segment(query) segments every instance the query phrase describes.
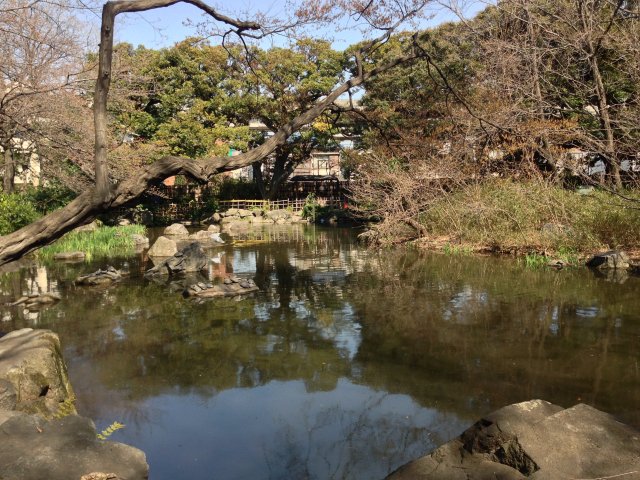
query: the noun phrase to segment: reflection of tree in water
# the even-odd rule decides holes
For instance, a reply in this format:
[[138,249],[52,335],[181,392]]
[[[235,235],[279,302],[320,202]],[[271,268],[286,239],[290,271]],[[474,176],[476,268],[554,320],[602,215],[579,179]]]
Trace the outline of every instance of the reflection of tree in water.
[[263,446],[264,457],[269,469],[269,478],[323,479],[382,478],[410,458],[417,457],[427,449],[434,446],[430,437],[430,425],[421,422],[419,426],[401,412],[394,412],[392,408],[394,397],[384,393],[366,389],[367,397],[356,405],[346,406],[336,402],[325,404],[314,398],[306,402],[302,409],[303,417],[294,425],[290,418],[280,418],[281,430],[274,437],[280,440],[276,443]]
[[[640,279],[630,278],[624,288],[596,278],[587,271],[524,270],[511,261],[431,255],[424,258],[412,253],[382,256],[364,274],[356,274],[349,285],[358,317],[363,324],[363,340],[357,359],[364,362],[394,362],[412,366],[416,373],[412,393],[425,404],[439,403],[485,412],[509,403],[534,398],[543,398],[568,406],[583,401],[623,416],[631,423],[640,424],[634,405],[640,401],[640,374],[635,369],[635,360],[640,353],[640,344],[632,340],[640,333],[637,317],[640,299],[633,293],[640,284]],[[394,388],[395,370],[382,364],[375,372],[379,376],[388,371],[387,379],[371,377],[371,370],[364,372],[363,381],[392,390],[407,388],[404,382]]]

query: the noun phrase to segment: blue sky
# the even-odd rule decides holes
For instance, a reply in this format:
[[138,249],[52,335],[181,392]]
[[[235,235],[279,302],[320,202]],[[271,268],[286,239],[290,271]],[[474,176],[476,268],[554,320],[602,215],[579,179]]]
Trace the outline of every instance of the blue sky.
[[[121,15],[116,20],[116,40],[128,42],[135,46],[144,45],[150,48],[159,48],[169,46],[189,36],[197,35],[197,29],[193,26],[187,26],[188,19],[196,23],[203,18],[199,10],[190,4],[180,3],[172,6],[147,12]],[[342,49],[362,39],[362,35],[355,25],[348,25],[341,31],[332,31],[328,28],[321,28],[313,32],[313,36],[323,36],[333,39],[334,48]],[[281,0],[255,0],[251,2],[241,1],[235,3],[234,12],[249,12],[259,10],[277,16],[285,10],[285,2]],[[423,28],[434,26],[443,22],[457,19],[452,12],[444,8],[440,8],[433,19],[421,21],[419,26]],[[465,1],[465,14],[468,18],[486,6],[486,1]],[[249,14],[236,14],[240,19],[251,19]],[[276,37],[275,42],[279,41]]]

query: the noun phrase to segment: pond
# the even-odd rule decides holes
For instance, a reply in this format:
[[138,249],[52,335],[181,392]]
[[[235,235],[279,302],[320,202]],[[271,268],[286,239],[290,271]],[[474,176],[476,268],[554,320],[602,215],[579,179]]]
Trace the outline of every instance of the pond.
[[540,398],[568,407],[582,401],[611,413],[624,422],[640,428],[640,278],[610,275],[600,277],[585,269],[527,269],[512,258],[458,256],[402,250],[371,252],[357,245],[354,230],[299,226],[259,230],[208,252],[212,260],[205,276],[217,283],[230,273],[253,278],[261,291],[242,299],[217,299],[201,303],[182,298],[184,284],[204,279],[193,276],[169,282],[144,280],[143,273],[150,265],[143,254],[110,260],[110,265],[128,270],[130,275],[114,287],[100,288],[75,287],[73,278],[106,266],[105,262],[24,266],[0,275],[0,303],[6,303],[28,293],[54,291],[63,297],[57,305],[33,313],[18,307],[1,307],[0,333],[23,327],[48,328],[60,334],[79,413],[94,419],[99,431],[117,420],[127,426],[110,437],[145,450],[152,479],[380,479],[395,469],[457,435],[480,416],[509,403]]

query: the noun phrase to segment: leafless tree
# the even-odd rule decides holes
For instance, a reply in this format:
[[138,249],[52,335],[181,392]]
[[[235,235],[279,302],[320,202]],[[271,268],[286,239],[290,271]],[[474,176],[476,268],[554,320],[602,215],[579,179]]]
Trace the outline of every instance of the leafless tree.
[[78,141],[78,134],[71,149],[64,145],[69,143],[69,133],[76,131],[71,124],[79,117],[62,108],[78,101],[81,84],[79,75],[86,47],[82,44],[83,27],[74,14],[75,5],[66,1],[55,3],[39,0],[28,2],[21,0],[5,0],[0,7],[0,112],[0,146],[4,153],[4,191],[10,193],[13,189],[16,157],[26,148],[43,152],[49,147],[64,153],[62,157],[69,158]]

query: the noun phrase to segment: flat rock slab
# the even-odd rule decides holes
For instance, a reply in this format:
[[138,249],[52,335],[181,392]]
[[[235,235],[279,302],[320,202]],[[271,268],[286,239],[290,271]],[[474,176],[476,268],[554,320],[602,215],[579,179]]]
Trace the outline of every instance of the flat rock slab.
[[201,283],[195,284],[190,286],[183,291],[183,296],[187,297],[204,298],[233,297],[241,295],[245,295],[260,290],[251,279],[243,279],[236,276],[225,279],[225,283],[216,285]]
[[127,480],[143,480],[148,478],[148,467],[144,453],[138,449],[119,443],[97,440],[94,424],[88,419],[74,415],[48,421],[37,416],[14,412],[0,414],[0,479],[7,480],[77,480],[84,476],[93,474],[98,479],[100,474],[105,478]]
[[65,261],[83,261],[86,256],[85,252],[79,251],[74,251],[70,252],[62,252],[58,253],[53,256],[54,260]]
[[73,391],[69,382],[66,367],[63,360],[58,335],[48,330],[35,330],[26,328],[11,332],[0,338],[0,385],[0,397],[4,399],[2,403],[9,407],[14,402],[13,408],[32,413],[40,413],[44,415],[56,414],[62,403],[68,404],[74,397]]
[[9,304],[9,306],[23,306],[30,310],[37,310],[42,308],[56,303],[60,301],[61,297],[57,294],[48,292],[50,293],[37,294],[26,296],[24,296]]
[[122,273],[110,266],[103,270],[101,268],[95,272],[78,277],[74,282],[78,285],[90,286],[107,285],[122,279]]
[[640,480],[640,432],[617,421],[611,416],[592,407],[582,404],[566,409],[541,400],[534,400],[505,407],[484,417],[458,437],[425,456],[402,467],[387,478],[394,480],[473,480],[496,479],[509,480],[526,479],[541,480],[615,478],[630,480]]

